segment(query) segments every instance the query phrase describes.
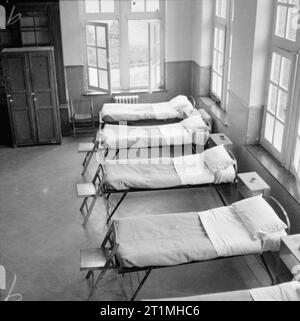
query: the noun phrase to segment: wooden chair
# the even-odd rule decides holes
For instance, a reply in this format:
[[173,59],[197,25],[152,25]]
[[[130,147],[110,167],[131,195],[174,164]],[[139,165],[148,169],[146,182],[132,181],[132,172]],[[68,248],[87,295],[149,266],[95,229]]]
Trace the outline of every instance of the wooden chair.
[[88,167],[93,155],[100,149],[102,148],[98,145],[100,145],[101,135],[102,135],[101,131],[96,131],[92,142],[88,143],[79,143],[78,149],[78,153],[81,153],[86,154],[84,160],[82,164],[83,168],[81,175],[84,176],[85,173]]
[[[95,175],[91,183],[85,183],[77,184],[77,195],[79,198],[83,198],[83,201],[80,207],[80,211],[84,218],[83,226],[86,226],[88,220],[91,214],[98,197],[101,196],[101,190],[104,179],[103,177],[102,166],[99,166]],[[89,203],[88,205],[89,201],[90,199],[90,205]]]
[[76,138],[76,134],[77,132],[86,133],[94,132],[95,130],[94,109],[93,103],[93,99],[80,99],[76,100],[70,100],[72,119],[73,128],[73,132],[74,138]]

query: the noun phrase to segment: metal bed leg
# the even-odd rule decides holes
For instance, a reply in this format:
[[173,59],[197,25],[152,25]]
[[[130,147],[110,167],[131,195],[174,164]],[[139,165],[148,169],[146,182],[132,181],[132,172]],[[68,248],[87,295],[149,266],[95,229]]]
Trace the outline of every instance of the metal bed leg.
[[115,213],[121,204],[124,199],[127,195],[127,192],[123,193],[123,194],[121,198],[118,202],[116,206],[114,208],[112,212],[113,213],[110,213],[107,220],[107,224],[109,223],[112,217]]
[[145,275],[139,284],[138,288],[137,289],[131,298],[130,301],[134,301],[139,292],[149,276],[152,270],[150,269],[148,269],[145,274]]
[[83,226],[85,227],[92,212],[92,211],[97,199],[97,196],[94,196],[94,197],[91,204],[90,205],[86,214],[84,218]]
[[262,253],[261,255],[260,253],[259,257],[267,272],[271,281],[272,285],[275,285],[276,283],[276,282],[272,273]]
[[85,197],[80,208],[80,211],[82,215],[84,215],[83,210],[87,203],[87,201],[88,197]]

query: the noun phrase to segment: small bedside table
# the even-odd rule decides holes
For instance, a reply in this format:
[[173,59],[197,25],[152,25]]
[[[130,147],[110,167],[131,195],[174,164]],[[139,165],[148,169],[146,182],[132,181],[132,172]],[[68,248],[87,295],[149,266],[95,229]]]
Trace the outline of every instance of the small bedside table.
[[224,134],[222,133],[218,133],[214,134],[210,134],[209,141],[209,146],[212,147],[218,146],[220,145],[224,145],[225,148],[231,148],[233,145],[232,141]]
[[280,274],[282,271],[282,264],[286,268],[291,272],[293,267],[300,264],[300,234],[296,235],[290,235],[282,238],[279,256],[278,258],[276,274],[276,284],[279,280]]
[[270,186],[255,172],[251,172],[247,173],[237,174],[238,182],[238,192],[245,198],[253,197],[257,195],[263,194],[265,196],[269,196],[270,194]]

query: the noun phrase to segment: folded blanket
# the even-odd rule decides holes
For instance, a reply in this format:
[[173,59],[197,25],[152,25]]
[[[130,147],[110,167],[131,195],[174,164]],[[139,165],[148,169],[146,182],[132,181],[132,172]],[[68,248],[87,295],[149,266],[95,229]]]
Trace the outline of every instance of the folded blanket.
[[275,286],[263,288],[254,289],[250,290],[250,293],[254,301],[300,301],[300,283],[298,282],[288,282],[290,283],[285,283]]
[[261,252],[262,248],[261,242],[258,240],[253,240],[241,221],[232,209],[231,207],[223,207],[221,208],[215,209],[199,213],[200,219],[219,257],[226,257],[238,255],[243,255],[256,254]]

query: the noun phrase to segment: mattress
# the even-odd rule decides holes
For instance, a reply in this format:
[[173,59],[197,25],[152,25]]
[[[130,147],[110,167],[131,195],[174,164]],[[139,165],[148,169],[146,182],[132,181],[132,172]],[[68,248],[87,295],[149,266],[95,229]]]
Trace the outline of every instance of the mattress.
[[[117,256],[121,267],[126,268],[136,267],[140,268],[170,266],[210,260],[222,257],[230,257],[235,256],[257,254],[270,251],[279,251],[281,235],[273,244],[276,248],[272,246],[268,247],[269,242],[263,242],[260,240],[254,240],[237,215],[230,207],[223,207],[199,213],[191,213],[143,216],[122,218],[118,218],[114,220],[115,236],[115,240],[118,245]],[[219,215],[220,221],[216,223],[216,233],[211,233],[211,228],[200,218],[206,215],[209,216],[213,210],[216,215],[216,219]],[[219,233],[220,242],[225,241],[223,246],[227,246],[226,255],[220,256],[215,240],[211,238],[211,235]],[[266,239],[270,238],[266,235]]]
[[102,121],[107,122],[131,121],[146,120],[173,119],[180,118],[180,113],[174,109],[167,102],[164,106],[161,103],[160,110],[156,110],[152,104],[118,104],[113,103],[109,104],[104,104],[100,114]]
[[101,141],[102,146],[106,148],[113,149],[145,148],[151,147],[168,146],[172,145],[177,146],[186,145],[196,143],[200,144],[204,147],[209,137],[209,130],[197,130],[197,141],[195,138],[193,133],[189,131],[180,123],[175,124],[157,126],[141,126],[107,125],[104,127]]
[[233,166],[218,173],[218,178],[206,167],[204,163],[198,160],[201,154],[197,154],[174,158],[159,158],[131,160],[106,160],[104,165],[106,173],[106,177],[105,186],[107,190],[112,189],[121,191],[131,189],[154,189],[169,188],[188,185],[189,186],[217,183],[223,183],[232,182],[235,178],[235,171]]
[[196,296],[184,297],[172,298],[160,299],[157,301],[196,301],[200,302],[207,301],[226,301],[224,302],[233,301],[239,301],[250,302],[254,301],[249,290],[243,290],[239,291],[236,291],[220,293],[210,294],[200,295]]
[[289,302],[294,301],[300,301],[300,283],[295,281],[291,282],[285,283],[273,286],[267,287],[258,288],[249,290],[245,290],[228,292],[211,294],[194,296],[188,297],[183,297],[168,299],[162,299],[158,301],[274,301],[284,301]]

